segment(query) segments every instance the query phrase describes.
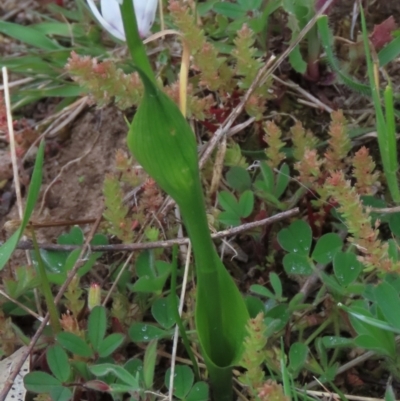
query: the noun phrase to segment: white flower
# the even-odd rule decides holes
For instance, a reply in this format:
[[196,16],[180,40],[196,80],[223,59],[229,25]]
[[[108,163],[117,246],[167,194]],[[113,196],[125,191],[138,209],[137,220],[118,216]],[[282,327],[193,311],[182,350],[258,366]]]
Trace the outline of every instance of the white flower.
[[[88,3],[95,17],[98,21],[110,34],[119,39],[125,41],[125,35],[120,8],[119,4],[122,4],[122,0],[100,0],[100,12],[94,2],[94,0],[88,0]],[[157,8],[158,0],[133,0],[139,33],[142,38],[148,36],[154,21]]]

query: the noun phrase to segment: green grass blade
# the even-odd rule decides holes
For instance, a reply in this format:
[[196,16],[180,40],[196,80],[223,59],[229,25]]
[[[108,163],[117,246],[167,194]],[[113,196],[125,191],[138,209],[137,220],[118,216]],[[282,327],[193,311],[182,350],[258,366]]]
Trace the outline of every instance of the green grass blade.
[[396,59],[400,54],[400,36],[399,36],[393,40],[387,45],[378,53],[379,65],[382,67],[386,65],[390,62]]
[[50,39],[44,34],[33,27],[29,26],[23,26],[19,24],[12,23],[4,21],[0,21],[0,32],[24,43],[40,49],[47,50],[56,50],[62,48],[62,47],[54,41]]
[[42,181],[42,171],[44,155],[44,141],[42,141],[39,147],[28,193],[24,215],[20,226],[17,230],[3,245],[0,249],[0,270],[2,270],[14,251],[29,221],[29,220],[37,201]]

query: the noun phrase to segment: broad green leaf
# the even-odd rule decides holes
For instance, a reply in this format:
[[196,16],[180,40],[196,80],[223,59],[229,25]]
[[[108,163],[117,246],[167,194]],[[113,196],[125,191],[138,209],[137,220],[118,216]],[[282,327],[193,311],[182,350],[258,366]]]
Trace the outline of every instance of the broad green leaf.
[[237,200],[234,195],[229,192],[225,191],[222,191],[218,193],[218,201],[220,205],[224,208],[224,210],[238,217],[241,217],[241,208]]
[[132,358],[125,363],[124,367],[131,375],[135,377],[138,376],[139,378],[140,383],[144,383],[143,366],[143,361],[140,359],[136,358]]
[[2,270],[8,261],[15,249],[28,223],[38,198],[42,181],[42,172],[44,153],[44,141],[41,141],[37,154],[34,168],[30,184],[23,218],[20,227],[16,231],[0,248],[0,270]]
[[53,401],[68,401],[72,399],[73,395],[72,390],[69,388],[63,386],[59,386],[51,389],[50,393],[51,399]]
[[130,391],[135,391],[139,389],[138,378],[133,376],[125,369],[121,366],[108,363],[93,365],[88,368],[95,376],[101,377],[106,375],[111,374],[122,381],[130,386]]
[[71,372],[68,356],[61,346],[57,345],[53,345],[47,349],[46,356],[47,362],[53,375],[61,382],[66,382],[70,376]]
[[373,337],[366,335],[358,335],[354,340],[354,344],[359,347],[363,348],[367,350],[371,350],[384,355],[388,356],[392,356],[394,354],[390,353],[394,350],[391,348],[388,349],[385,345],[385,343],[382,343],[377,339]]
[[306,344],[298,342],[291,344],[289,352],[289,369],[296,378],[300,371],[304,367],[308,354],[309,350]]
[[205,382],[196,382],[193,386],[186,398],[186,401],[208,401],[209,399],[209,387],[207,383]]
[[50,393],[51,390],[62,385],[60,381],[47,373],[43,372],[35,371],[36,372],[31,372],[24,376],[24,382],[25,388],[29,391],[36,393]]
[[274,193],[275,195],[278,199],[282,196],[286,189],[290,181],[290,171],[289,166],[285,163],[283,163],[279,171],[279,173],[277,173],[276,184]]
[[275,294],[274,294],[267,288],[258,284],[254,284],[250,287],[250,291],[254,293],[264,297],[273,299],[275,298]]
[[357,260],[357,256],[353,253],[347,252],[337,252],[333,260],[333,267],[335,275],[340,284],[344,286],[347,286],[355,281],[361,272],[363,267],[361,263]]
[[[175,371],[173,385],[173,389],[174,389],[173,393],[176,397],[180,399],[184,399],[189,392],[192,387],[194,379],[194,375],[192,369],[185,365],[175,365]],[[170,381],[171,369],[169,368],[166,373],[165,378],[165,384],[168,389],[170,388]]]
[[156,364],[157,354],[157,347],[158,343],[157,340],[152,340],[147,346],[144,358],[143,367],[143,378],[144,384],[146,389],[152,389],[154,384],[154,377]]
[[275,294],[278,298],[281,298],[282,296],[282,285],[281,281],[279,277],[276,273],[272,272],[271,272],[269,276],[270,282],[272,287],[273,287]]
[[76,335],[72,333],[68,332],[62,332],[57,335],[57,342],[70,352],[75,355],[88,358],[93,356],[93,352],[87,343],[82,339]]
[[260,313],[264,313],[265,309],[264,303],[257,297],[251,296],[246,296],[245,299],[246,306],[250,316],[250,318],[254,318]]
[[310,275],[313,273],[313,264],[307,256],[302,255],[293,253],[290,253],[285,255],[283,259],[283,263],[285,270],[287,274]]
[[390,215],[389,224],[390,229],[393,235],[394,235],[400,238],[400,213],[394,213]]
[[108,336],[102,340],[98,347],[98,353],[100,357],[105,358],[109,356],[118,348],[123,344],[125,337],[123,334],[119,333],[113,333]]
[[244,218],[249,217],[253,210],[254,204],[254,195],[252,191],[248,190],[247,190],[240,196],[239,203],[240,213],[240,217]]
[[325,265],[326,264],[331,263],[336,253],[342,249],[343,243],[341,239],[337,234],[333,233],[329,233],[322,236],[317,242],[312,254],[312,258],[317,262]]
[[236,227],[234,226],[239,226],[241,223],[240,217],[236,214],[231,212],[221,212],[218,216],[218,220],[222,223],[228,226],[231,226]]
[[155,319],[162,327],[166,329],[170,329],[175,323],[175,318],[174,305],[171,298],[176,295],[169,294],[167,297],[157,299],[153,304],[151,308],[152,314]]
[[336,336],[326,336],[321,338],[324,346],[327,348],[333,348],[352,347],[354,344],[354,340],[351,338],[347,338]]
[[265,190],[272,195],[275,191],[274,173],[272,169],[266,162],[263,161],[260,163],[260,167],[263,178],[264,178]]
[[236,190],[241,193],[251,188],[251,178],[249,172],[245,168],[238,166],[234,166],[229,169],[226,175],[226,179],[230,187]]
[[129,336],[133,342],[148,342],[152,340],[164,338],[168,337],[171,333],[157,327],[151,324],[147,323],[133,323],[129,329]]
[[106,312],[105,307],[99,305],[94,307],[90,313],[88,320],[88,339],[90,343],[95,351],[99,351],[99,347],[103,340],[106,333],[107,323]]
[[392,326],[400,330],[400,300],[399,293],[395,290],[393,286],[386,282],[382,282],[374,288],[374,292],[376,303],[380,309],[387,322]]
[[312,239],[312,232],[310,227],[307,223],[302,220],[296,220],[287,228],[282,229],[278,234],[278,241],[282,248],[287,251],[299,255],[308,256],[310,251]]

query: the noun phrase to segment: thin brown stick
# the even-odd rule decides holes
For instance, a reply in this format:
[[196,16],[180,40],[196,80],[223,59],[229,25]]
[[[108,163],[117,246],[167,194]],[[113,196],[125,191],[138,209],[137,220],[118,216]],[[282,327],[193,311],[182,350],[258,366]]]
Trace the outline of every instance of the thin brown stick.
[[[188,238],[179,238],[170,240],[145,243],[121,244],[90,246],[90,251],[95,252],[107,252],[130,251],[135,251],[147,249],[162,248],[168,248],[177,245],[182,245],[190,243]],[[290,218],[300,213],[298,208],[294,208],[287,211],[282,212],[270,217],[257,221],[249,223],[221,231],[210,235],[214,239],[219,239],[239,234],[257,227],[268,225]],[[39,248],[42,249],[54,251],[72,251],[81,247],[80,246],[72,245],[44,244],[39,244]],[[17,249],[34,249],[31,241],[20,241],[17,246]],[[1,241],[0,246],[3,244]]]

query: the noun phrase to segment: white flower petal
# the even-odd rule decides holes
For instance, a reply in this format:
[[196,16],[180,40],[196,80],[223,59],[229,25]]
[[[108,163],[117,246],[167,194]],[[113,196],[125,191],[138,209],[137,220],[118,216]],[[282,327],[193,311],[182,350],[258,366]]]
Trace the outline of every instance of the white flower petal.
[[125,35],[120,7],[117,0],[101,0],[100,3],[101,13],[103,17],[112,27],[116,29],[116,30],[123,39],[121,40],[125,40]]
[[158,0],[133,0],[138,27],[138,30],[141,37],[145,37],[150,34],[150,30],[154,22],[158,3]]
[[[123,27],[121,31],[118,27],[122,26],[122,20],[120,12],[119,15],[119,22],[113,21],[113,23],[108,22],[110,21],[107,16],[104,18],[99,11],[93,0],[87,0],[90,8],[93,14],[99,23],[111,34],[117,38],[121,40],[125,41],[125,36]],[[113,7],[113,2],[117,6],[119,11],[118,3],[114,0],[101,0],[102,14],[103,12],[103,7],[108,10],[108,6],[112,11]],[[104,5],[104,3],[108,2],[112,5]]]

